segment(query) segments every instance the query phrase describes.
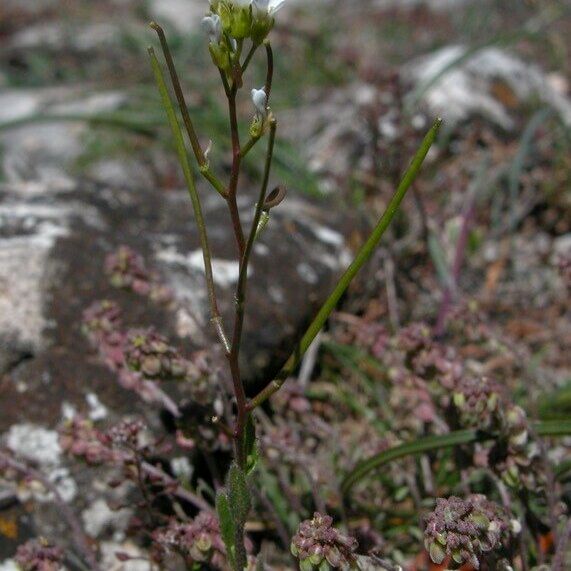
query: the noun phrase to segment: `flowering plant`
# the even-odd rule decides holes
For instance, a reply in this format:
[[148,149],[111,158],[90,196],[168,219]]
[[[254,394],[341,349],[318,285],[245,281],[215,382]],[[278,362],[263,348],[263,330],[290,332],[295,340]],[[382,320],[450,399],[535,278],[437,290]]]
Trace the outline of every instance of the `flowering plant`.
[[[232,336],[228,335],[219,312],[213,277],[208,234],[184,139],[161,67],[153,49],[149,49],[153,70],[168,118],[192,203],[201,241],[213,326],[227,358],[234,394],[234,422],[226,431],[232,436],[234,460],[226,478],[226,487],[218,492],[216,502],[221,534],[230,566],[237,571],[244,569],[248,563],[243,531],[251,505],[247,480],[257,461],[255,410],[279,389],[294,369],[355,275],[371,255],[416,176],[437,133],[440,123],[436,122],[424,141],[389,205],[369,239],[317,315],[277,378],[271,381],[258,394],[248,399],[240,373],[239,359],[247,297],[248,267],[254,244],[264,225],[268,223],[271,209],[279,205],[285,196],[285,189],[279,186],[269,192],[269,184],[277,127],[277,119],[270,106],[274,68],[273,50],[268,36],[274,26],[276,13],[285,5],[285,0],[210,0],[210,12],[202,19],[202,28],[205,32],[212,61],[219,72],[223,89],[227,99],[232,151],[232,165],[229,180],[226,184],[213,172],[208,159],[208,150],[204,150],[192,122],[170,50],[163,29],[156,23],[150,24],[158,35],[187,136],[202,175],[226,202],[231,218],[240,270],[235,296],[235,312]],[[237,201],[241,171],[250,150],[267,134],[268,140],[262,183],[254,208],[255,214],[249,230],[245,230],[241,220]],[[241,141],[238,125],[237,98],[244,85],[246,72],[254,56],[262,46],[266,57],[266,81],[262,87],[250,89],[254,113],[250,121],[249,138],[245,143]],[[160,368],[156,358],[151,364],[154,372]],[[168,350],[160,360],[167,358]]]

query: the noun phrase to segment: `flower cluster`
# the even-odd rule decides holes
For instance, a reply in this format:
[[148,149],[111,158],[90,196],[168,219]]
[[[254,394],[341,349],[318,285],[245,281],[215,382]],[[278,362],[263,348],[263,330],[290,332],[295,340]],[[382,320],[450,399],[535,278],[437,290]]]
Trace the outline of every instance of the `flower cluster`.
[[508,486],[515,489],[540,490],[545,482],[542,476],[541,461],[538,445],[530,436],[529,422],[525,411],[504,397],[501,387],[495,382],[487,378],[466,378],[459,381],[454,388],[450,414],[453,424],[460,428],[477,428],[495,433],[494,445],[487,452],[487,463],[491,469],[495,471]]
[[405,367],[419,377],[427,381],[437,381],[439,386],[449,389],[453,387],[462,374],[462,367],[456,355],[452,349],[434,341],[430,328],[425,323],[414,323],[402,329],[397,336],[395,342],[396,348],[402,352]]
[[94,427],[92,422],[79,416],[73,418],[65,422],[59,429],[59,442],[60,446],[64,452],[83,459],[88,465],[98,465],[106,463],[113,463],[116,459],[116,455],[110,448],[100,432]]
[[139,372],[146,378],[152,380],[189,380],[198,376],[198,372],[191,362],[183,358],[177,350],[169,344],[166,338],[156,332],[152,327],[148,329],[138,329],[130,330],[127,335],[125,350],[125,356],[126,362],[130,369]]
[[234,63],[237,51],[237,42],[250,37],[257,46],[263,41],[272,29],[276,12],[283,6],[285,0],[210,0],[210,14],[203,19],[202,26],[210,41],[210,50],[214,63],[222,70],[229,71]]
[[105,272],[109,277],[111,284],[115,287],[128,290],[149,297],[154,301],[161,303],[168,303],[172,298],[172,291],[166,286],[160,283],[158,276],[147,269],[143,257],[127,246],[120,246],[117,251],[108,255],[105,261]]
[[109,368],[117,374],[120,385],[125,388],[137,392],[145,401],[159,403],[177,414],[176,407],[169,398],[155,382],[159,380],[181,380],[188,381],[187,386],[191,392],[192,398],[204,405],[210,403],[214,400],[212,383],[209,382],[208,365],[200,352],[196,353],[191,360],[184,358],[164,338],[151,329],[144,330],[136,329],[125,331],[121,319],[121,309],[112,301],[97,301],[83,312],[83,331]]
[[146,428],[145,424],[140,420],[136,419],[134,420],[124,419],[109,429],[105,434],[104,439],[113,446],[134,449],[141,449],[141,437]]
[[217,569],[227,569],[226,552],[224,543],[221,537],[218,519],[213,514],[206,512],[201,512],[189,523],[180,523],[173,520],[166,526],[155,530],[152,536],[159,559],[170,553],[175,553],[183,557],[190,566],[194,563],[203,564],[208,564]]
[[542,466],[542,460],[538,444],[530,436],[530,428],[526,413],[522,408],[511,403],[502,414],[502,421],[500,434],[494,446],[490,451],[488,459],[491,467],[502,479],[510,487],[518,490],[523,488],[537,492],[545,487],[545,471]]
[[508,547],[514,536],[520,533],[521,529],[521,525],[517,519],[511,519],[508,511],[496,503],[487,499],[485,495],[481,494],[471,494],[468,499],[474,506],[476,510],[480,511],[488,518],[491,523],[489,532],[497,537],[497,542],[505,547]]
[[394,379],[395,383],[391,391],[389,400],[391,408],[395,414],[395,423],[394,428],[401,438],[405,437],[408,433],[412,435],[423,434],[426,425],[434,422],[437,417],[437,412],[427,383],[419,377],[405,373]]
[[83,312],[82,327],[84,334],[94,343],[98,342],[114,334],[120,326],[122,313],[120,308],[115,302],[108,300],[102,300],[93,304]]
[[453,568],[458,568],[467,563],[478,570],[482,556],[500,546],[502,537],[506,530],[507,515],[501,513],[499,506],[492,507],[492,503],[479,496],[475,496],[464,500],[457,497],[446,499],[438,498],[434,511],[430,513],[427,519],[424,535],[425,546],[433,562],[439,565],[448,559],[448,567]]
[[60,571],[63,567],[63,559],[64,555],[63,550],[59,547],[52,545],[44,539],[33,539],[19,546],[16,553],[15,558],[16,563],[20,566],[23,571]]
[[122,330],[122,312],[119,306],[114,302],[107,300],[95,302],[83,312],[82,323],[82,330],[92,345],[97,348],[101,356],[109,367],[114,371],[119,371],[124,365],[124,353],[125,335]]
[[148,453],[152,446],[156,446],[156,442],[149,441],[145,437],[146,425],[138,419],[124,419],[104,431],[99,430],[94,427],[92,422],[76,414],[73,419],[66,421],[59,429],[59,444],[63,451],[82,459],[90,465],[111,464],[120,465],[129,463],[133,457],[133,453],[143,456]]
[[331,569],[351,569],[356,568],[356,559],[355,552],[357,548],[357,542],[354,538],[344,535],[332,526],[332,517],[315,512],[313,519],[303,521],[299,526],[297,534],[293,537],[291,545],[291,552],[300,562],[300,570],[305,571],[316,569],[323,571]]
[[453,389],[453,412],[457,423],[460,427],[467,428],[475,427],[484,430],[492,429],[497,420],[502,392],[501,387],[494,381],[488,378],[462,377]]

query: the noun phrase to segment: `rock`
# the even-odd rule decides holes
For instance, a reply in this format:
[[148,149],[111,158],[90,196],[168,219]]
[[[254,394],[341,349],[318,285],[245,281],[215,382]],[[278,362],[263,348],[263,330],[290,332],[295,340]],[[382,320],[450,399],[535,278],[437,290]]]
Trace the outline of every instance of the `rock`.
[[0,15],[4,9],[8,13],[15,11],[22,12],[35,15],[55,6],[61,1],[59,0],[2,0],[2,7],[0,10]]
[[[95,184],[75,180],[69,173],[74,161],[81,152],[86,123],[57,121],[60,114],[88,115],[117,109],[125,99],[119,91],[82,96],[78,90],[48,89],[44,90],[6,90],[0,94],[0,122],[14,127],[2,133],[0,141],[3,145],[2,165],[6,182],[0,189],[0,362],[3,372],[12,369],[38,355],[51,355],[59,343],[57,351],[70,354],[86,352],[78,334],[81,311],[97,299],[114,294],[101,272],[105,255],[125,242],[144,255],[149,265],[160,271],[178,299],[176,311],[158,321],[171,323],[174,334],[184,337],[192,336],[195,346],[207,344],[210,332],[202,257],[186,191],[162,192],[153,187],[148,161],[107,159],[91,166],[89,173]],[[308,202],[293,192],[279,208],[255,249],[252,273],[254,280],[251,296],[254,313],[247,320],[247,325],[245,371],[250,378],[285,358],[288,346],[323,298],[335,277],[349,260],[343,238],[331,225],[338,225],[322,204]],[[209,225],[214,255],[214,270],[228,324],[232,310],[232,291],[239,275],[226,206],[216,194],[204,190],[204,208]],[[240,206],[244,221],[252,220],[254,196],[242,196]],[[38,124],[32,120],[39,115],[54,116],[54,121]],[[29,382],[14,385],[15,391],[26,392]],[[282,273],[282,268],[291,268],[292,272]],[[86,408],[83,395],[79,406]],[[76,333],[59,335],[64,330]]]
[[[101,566],[107,571],[149,571],[150,567],[148,560],[148,554],[132,543],[125,543],[103,542],[101,546],[102,557]],[[122,562],[118,560],[115,554],[119,552],[125,554],[133,558],[133,560]]]
[[[70,177],[64,185],[43,177],[43,170],[37,180],[12,180],[0,186],[0,358],[1,370],[0,431],[6,431],[8,445],[42,468],[66,500],[73,501],[75,509],[99,516],[90,528],[94,535],[106,528],[102,511],[96,509],[102,496],[92,472],[74,464],[62,463],[55,441],[54,428],[63,418],[78,413],[97,421],[113,422],[121,415],[141,414],[153,428],[161,432],[160,409],[146,404],[118,384],[115,376],[99,359],[81,332],[81,312],[96,300],[113,299],[123,307],[126,326],[155,326],[184,351],[207,347],[214,343],[198,240],[189,199],[184,189],[160,190],[151,184],[115,188]],[[278,208],[254,249],[244,341],[243,375],[252,380],[270,374],[284,362],[295,340],[332,287],[349,258],[339,224],[323,202],[310,202],[292,192]],[[221,310],[230,331],[233,310],[233,293],[237,277],[236,254],[225,204],[216,193],[200,188],[210,236]],[[147,298],[114,288],[103,270],[105,257],[124,243],[132,247],[175,293],[171,307],[154,303]],[[49,537],[65,533],[65,524],[55,516],[51,503],[33,510],[33,528]],[[241,195],[240,210],[246,223],[253,217],[253,196]],[[51,155],[53,169],[63,168]],[[0,550],[0,560],[14,552]],[[27,147],[21,147],[25,163]],[[186,394],[181,386],[175,394]]]
[[87,508],[82,512],[81,516],[85,532],[92,538],[98,538],[106,531],[112,530],[115,534],[123,532],[127,527],[130,519],[133,515],[133,511],[126,508],[112,510],[104,499],[97,499]]
[[307,158],[308,167],[319,176],[319,184],[323,192],[332,192],[337,186],[336,180],[352,171],[368,142],[368,138],[362,127],[361,109],[374,100],[376,90],[373,86],[363,83],[356,83],[344,88],[338,88],[328,95],[318,93],[314,101],[310,101],[304,106],[280,113],[280,132],[282,136],[289,138],[304,146],[304,154]]
[[57,22],[42,22],[25,28],[13,35],[7,47],[12,50],[28,50],[41,48],[54,51],[69,50],[80,52],[91,52],[98,49],[115,47],[120,42],[122,29],[118,25],[107,23],[92,24],[80,27],[71,26],[67,23]]
[[150,13],[161,24],[165,23],[174,27],[180,33],[190,33],[199,30],[202,17],[208,12],[208,5],[202,0],[152,0],[149,4]]
[[[117,111],[126,99],[121,92],[89,93],[80,88],[10,89],[0,91],[0,133],[2,182],[0,186],[0,415],[1,443],[40,469],[57,488],[64,501],[70,502],[91,536],[111,541],[101,544],[104,569],[148,569],[141,561],[119,563],[113,553],[126,550],[121,535],[130,512],[112,512],[105,507],[110,468],[91,470],[62,456],[54,429],[64,419],[79,413],[102,426],[126,415],[142,416],[156,434],[164,435],[163,409],[147,404],[118,384],[116,376],[99,358],[82,333],[81,312],[98,299],[112,299],[123,307],[125,326],[155,326],[186,354],[215,344],[205,286],[202,255],[187,193],[178,185],[179,169],[172,152],[144,157],[109,157],[91,165],[83,177],[75,174],[75,160],[84,152],[88,123],[70,118]],[[290,187],[287,200],[272,212],[272,219],[254,248],[243,344],[242,372],[248,381],[268,380],[287,358],[294,344],[350,259],[340,227],[341,221],[326,202],[310,201]],[[231,333],[238,265],[227,207],[217,194],[199,184],[214,257],[213,264],[221,309],[227,329]],[[12,542],[0,541],[0,560],[8,571],[16,545],[32,535],[69,539],[69,529],[45,489],[26,495],[2,484],[2,492],[9,492],[15,504],[14,518],[20,532]],[[106,257],[124,243],[143,256],[146,264],[174,292],[172,304],[157,304],[145,297],[115,288],[103,270]],[[60,23],[40,22],[10,37],[11,48],[91,51],[114,41],[110,27],[86,27],[86,34],[72,34]],[[256,190],[243,185],[239,205],[244,222],[252,222]],[[185,458],[170,458],[173,473],[192,474],[198,469]],[[183,25],[199,23],[204,1],[182,3],[192,11]],[[174,2],[155,2],[156,18],[172,7]],[[171,183],[168,189],[158,188],[155,168]],[[187,396],[184,387],[174,387],[172,397]],[[175,22],[184,22],[175,8]]]
[[420,6],[426,6],[435,11],[444,11],[461,8],[470,3],[475,3],[475,0],[375,0],[375,5],[383,9],[405,8],[406,9],[416,8]]
[[[33,181],[29,188],[40,182],[49,182],[48,190],[67,188],[71,188],[74,184],[68,173],[73,162],[83,150],[81,141],[88,129],[87,122],[67,120],[75,116],[88,118],[91,116],[116,110],[125,100],[125,95],[119,92],[96,92],[87,96],[79,89],[50,88],[33,90],[17,89],[8,89],[0,92],[0,144],[3,150],[1,160],[2,171],[5,179],[9,181]],[[47,121],[45,117],[53,117],[54,121]],[[58,116],[67,119],[59,120]]]
[[[35,356],[20,365],[23,385],[13,384],[14,391],[33,393],[33,387],[47,371],[24,375],[40,361],[76,359],[87,351],[79,331],[81,311],[97,299],[118,297],[102,272],[104,257],[123,243],[144,255],[149,266],[159,271],[176,296],[177,309],[170,315],[161,315],[157,324],[169,323],[173,334],[191,338],[196,347],[208,344],[211,335],[202,261],[188,197],[184,191],[162,192],[154,189],[118,190],[78,182],[73,188],[52,186],[39,182],[9,183],[0,190],[1,257],[0,338],[13,341],[20,353]],[[343,237],[329,226],[331,218],[321,206],[292,196],[278,210],[254,250],[250,299],[252,312],[247,316],[244,367],[247,376],[253,377],[284,358],[291,342],[331,287],[334,278],[348,261]],[[232,292],[237,280],[236,254],[224,204],[217,195],[205,193],[204,208],[210,231],[214,260],[215,279],[220,290],[220,304],[229,325],[233,308]],[[145,302],[135,297],[131,303],[137,308],[133,317],[152,325],[157,310],[151,306],[146,317],[142,308]],[[82,377],[82,371],[75,366],[65,382],[54,372],[53,382],[58,386]],[[243,220],[252,218],[252,199],[244,197],[241,203]],[[30,419],[29,411],[21,411],[20,419]],[[100,398],[104,407],[114,405]],[[45,399],[52,398],[53,385]]]
[[413,81],[417,88],[412,94],[413,98],[420,94],[434,115],[441,115],[449,127],[477,116],[483,116],[501,129],[511,130],[514,126],[514,111],[524,105],[539,101],[555,110],[567,126],[571,125],[571,102],[560,90],[553,86],[548,77],[540,69],[499,48],[484,48],[468,56],[468,48],[458,45],[446,47],[412,62],[404,71],[404,77]]

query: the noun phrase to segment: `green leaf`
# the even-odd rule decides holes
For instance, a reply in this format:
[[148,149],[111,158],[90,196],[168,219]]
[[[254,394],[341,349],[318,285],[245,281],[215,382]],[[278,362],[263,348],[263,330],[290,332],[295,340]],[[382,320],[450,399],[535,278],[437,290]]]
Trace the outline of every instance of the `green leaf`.
[[234,462],[230,468],[227,477],[228,501],[229,509],[232,516],[234,531],[234,551],[235,563],[234,567],[236,571],[240,571],[247,565],[247,555],[244,543],[244,531],[246,519],[250,510],[250,497],[246,479],[246,473]]
[[445,286],[449,285],[451,281],[449,266],[446,259],[446,255],[438,238],[433,231],[429,231],[428,242],[428,249],[440,283]]
[[225,545],[228,559],[232,567],[235,568],[235,542],[236,532],[229,501],[227,494],[223,491],[219,491],[216,497],[216,508],[219,520],[221,535]]
[[255,427],[255,421],[251,413],[248,417],[245,429],[244,438],[244,456],[246,459],[246,475],[250,475],[255,468],[259,459],[259,450],[257,445]]
[[446,553],[443,547],[435,542],[430,545],[429,555],[432,561],[438,565],[442,564],[445,558]]
[[[442,435],[421,438],[413,442],[404,444],[391,448],[362,461],[346,476],[341,485],[341,492],[346,493],[357,483],[372,471],[395,460],[405,457],[417,455],[425,452],[434,451],[477,442],[494,439],[494,435],[476,430],[461,430]],[[534,425],[534,431],[539,436],[563,436],[571,434],[571,421],[553,421],[539,422]]]
[[244,524],[250,510],[250,497],[247,485],[246,475],[234,462],[229,470],[227,480],[228,492],[228,496],[231,513],[233,514],[236,527]]
[[409,189],[416,179],[427,155],[437,137],[442,123],[442,119],[437,119],[423,140],[410,165],[404,174],[396,191],[389,202],[383,214],[367,240],[345,272],[341,277],[330,295],[324,303],[302,337],[276,378],[254,397],[250,401],[248,410],[254,410],[280,389],[283,384],[299,364],[303,356],[334,310],[354,278],[366,262],[368,262],[397,212],[400,205]]

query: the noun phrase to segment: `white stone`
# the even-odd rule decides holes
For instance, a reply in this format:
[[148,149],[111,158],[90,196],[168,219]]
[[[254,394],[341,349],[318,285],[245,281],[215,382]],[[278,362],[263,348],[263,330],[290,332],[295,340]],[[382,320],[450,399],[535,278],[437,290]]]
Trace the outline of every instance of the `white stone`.
[[[219,259],[212,259],[212,269],[214,280],[216,283],[222,287],[229,287],[238,282],[239,274],[239,266],[238,262]],[[204,266],[203,253],[201,249],[199,249],[192,252],[188,257],[189,266],[194,269],[204,273]],[[248,274],[251,275],[253,271],[249,270]]]
[[171,460],[171,468],[174,475],[184,481],[188,481],[191,477],[193,472],[193,468],[187,456],[177,457]]
[[208,3],[204,0],[152,0],[149,7],[152,15],[161,25],[166,24],[174,27],[180,33],[184,34],[199,31],[202,18],[208,13]]
[[[49,472],[47,476],[50,482],[54,484],[61,498],[64,502],[69,503],[73,501],[77,495],[78,491],[77,482],[70,476],[69,469],[65,468],[58,468]],[[39,499],[43,501],[52,501],[53,499],[50,493],[43,498]]]
[[94,393],[88,393],[85,398],[90,410],[89,411],[89,418],[93,421],[97,421],[102,420],[107,417],[108,413],[107,407],[100,401],[98,396]]
[[81,516],[86,533],[94,538],[100,537],[98,536],[108,529],[115,531],[125,531],[132,513],[130,509],[111,510],[106,501],[102,499],[98,499],[82,512]]
[[[100,546],[102,558],[100,567],[106,571],[152,571],[153,567],[149,562],[141,559],[148,559],[148,555],[132,543],[128,543],[102,542]],[[114,554],[118,552],[126,553],[133,557],[141,558],[133,561],[120,562]]]
[[494,96],[493,89],[494,83],[498,81],[506,85],[521,102],[538,100],[556,110],[567,125],[571,125],[571,101],[562,93],[553,87],[544,73],[536,66],[530,64],[499,48],[485,48],[470,55],[466,46],[451,45],[418,59],[405,68],[405,74],[411,77],[416,84],[416,90],[409,94],[409,99],[424,90],[423,98],[430,108],[433,114],[442,116],[449,126],[468,119],[475,114],[484,116],[504,129],[512,129],[513,121],[510,112],[499,99]]
[[62,451],[60,447],[58,433],[33,424],[24,423],[12,425],[8,432],[6,442],[8,447],[18,456],[24,459],[37,463],[42,466],[56,466],[60,463]]

